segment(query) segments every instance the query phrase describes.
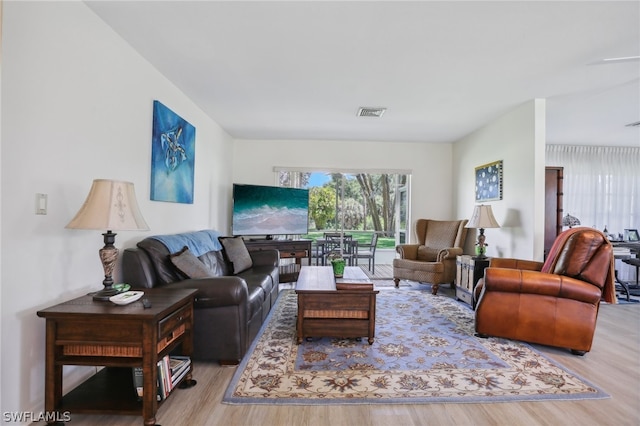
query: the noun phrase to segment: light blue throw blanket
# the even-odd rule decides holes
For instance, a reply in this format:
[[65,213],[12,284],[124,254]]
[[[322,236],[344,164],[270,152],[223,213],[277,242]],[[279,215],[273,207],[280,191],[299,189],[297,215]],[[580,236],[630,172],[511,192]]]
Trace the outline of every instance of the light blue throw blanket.
[[211,251],[220,251],[222,247],[217,238],[221,235],[217,231],[211,230],[203,230],[199,231],[169,235],[160,235],[149,237],[159,241],[166,246],[170,253],[175,253],[183,249],[186,245],[194,255],[199,256]]

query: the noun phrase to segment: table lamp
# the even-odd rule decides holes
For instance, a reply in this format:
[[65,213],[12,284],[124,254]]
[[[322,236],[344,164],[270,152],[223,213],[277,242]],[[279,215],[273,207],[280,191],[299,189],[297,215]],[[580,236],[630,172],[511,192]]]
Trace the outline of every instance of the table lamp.
[[66,227],[70,229],[101,230],[106,230],[104,234],[104,247],[99,250],[99,254],[104,270],[103,289],[93,294],[93,300],[107,300],[119,291],[113,287],[114,282],[112,277],[112,273],[118,256],[118,250],[114,245],[116,233],[111,231],[138,230],[148,230],[149,228],[140,212],[135,195],[134,185],[130,182],[100,179],[95,179],[84,203],[76,215]]
[[570,228],[581,224],[580,220],[577,218],[568,214],[562,218],[562,220],[561,225],[564,227],[568,226]]
[[486,247],[484,231],[485,228],[500,228],[500,226],[495,219],[490,205],[475,205],[473,213],[465,228],[479,228],[480,233],[478,236],[478,240],[476,244],[477,259],[486,259]]

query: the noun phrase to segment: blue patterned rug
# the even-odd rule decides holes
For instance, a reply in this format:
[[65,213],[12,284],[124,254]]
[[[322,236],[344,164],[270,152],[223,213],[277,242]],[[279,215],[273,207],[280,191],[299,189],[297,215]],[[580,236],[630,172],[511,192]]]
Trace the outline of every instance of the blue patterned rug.
[[480,339],[474,336],[473,311],[467,306],[449,297],[431,295],[429,285],[422,288],[382,288],[377,299],[376,333],[374,345],[369,345],[365,339],[316,338],[298,345],[294,341],[298,297],[292,289],[282,293],[267,322],[235,373],[223,398],[225,404],[311,404],[432,403],[436,402],[461,403],[584,399],[608,398],[607,394],[525,344],[497,338]]

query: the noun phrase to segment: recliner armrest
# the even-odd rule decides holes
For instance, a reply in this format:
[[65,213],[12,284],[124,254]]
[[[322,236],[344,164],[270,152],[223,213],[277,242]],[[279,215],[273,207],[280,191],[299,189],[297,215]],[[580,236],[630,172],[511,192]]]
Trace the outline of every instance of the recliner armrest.
[[565,276],[534,271],[517,269],[513,269],[489,267],[485,269],[484,286],[483,292],[501,292],[535,294],[546,296],[576,300],[587,303],[597,304],[601,298],[602,292],[598,287],[584,281]]
[[519,269],[536,271],[540,271],[544,263],[535,261],[518,259],[512,258],[491,258],[490,262],[490,266],[493,267],[515,269]]

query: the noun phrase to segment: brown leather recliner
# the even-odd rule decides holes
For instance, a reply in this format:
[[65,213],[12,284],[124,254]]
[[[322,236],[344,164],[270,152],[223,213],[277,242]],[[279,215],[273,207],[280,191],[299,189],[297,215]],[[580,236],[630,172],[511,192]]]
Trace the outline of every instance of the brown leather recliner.
[[475,329],[479,336],[494,336],[571,349],[574,354],[583,355],[591,349],[600,302],[603,297],[608,303],[615,303],[613,247],[603,233],[591,228],[581,227],[566,230],[557,237],[544,264],[540,262],[494,258],[485,272],[484,279],[479,281],[475,291],[478,300],[475,313]]
[[456,256],[463,254],[463,248],[467,233],[467,220],[444,221],[424,219],[418,219],[415,228],[418,244],[403,244],[395,247],[401,258],[393,259],[393,275],[395,286],[399,287],[399,279],[405,279],[432,284],[432,294],[436,294],[440,284],[454,282],[456,271]]

